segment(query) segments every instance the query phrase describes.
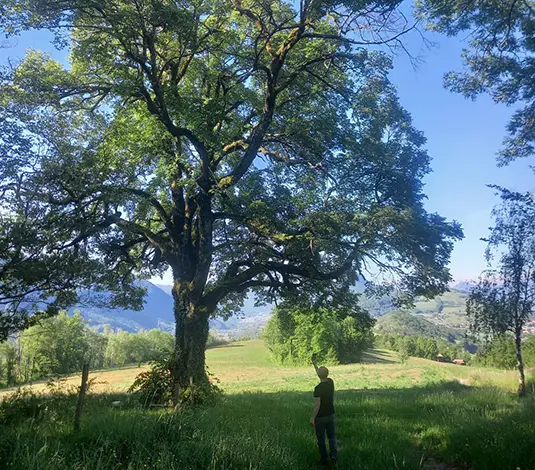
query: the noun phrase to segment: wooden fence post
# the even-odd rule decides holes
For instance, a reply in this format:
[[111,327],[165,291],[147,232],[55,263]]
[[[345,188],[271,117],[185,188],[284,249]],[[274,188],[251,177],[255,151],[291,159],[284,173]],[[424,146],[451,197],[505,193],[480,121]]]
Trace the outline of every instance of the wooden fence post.
[[85,397],[87,389],[88,378],[89,370],[89,363],[84,363],[82,373],[82,378],[81,385],[79,391],[78,400],[75,412],[74,421],[74,431],[77,432],[80,430],[81,417],[83,409]]

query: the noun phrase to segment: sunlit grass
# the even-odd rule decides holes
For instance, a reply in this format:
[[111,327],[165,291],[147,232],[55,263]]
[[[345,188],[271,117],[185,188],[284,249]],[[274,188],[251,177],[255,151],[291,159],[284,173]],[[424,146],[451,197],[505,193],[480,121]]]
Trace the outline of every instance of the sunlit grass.
[[[364,354],[363,363],[337,366],[329,366],[339,389],[394,388],[409,387],[420,384],[435,383],[440,380],[451,381],[459,381],[466,385],[496,386],[504,390],[514,391],[517,386],[517,375],[515,371],[502,371],[491,369],[464,367],[446,363],[440,363],[418,358],[410,358],[405,365],[400,363],[395,352],[383,350],[374,350]],[[208,350],[206,354],[210,372],[219,379],[224,390],[229,393],[244,391],[305,391],[313,387],[315,380],[311,367],[291,367],[281,366],[272,361],[268,352],[260,339],[246,342],[239,342]],[[96,393],[120,393],[125,392],[139,373],[147,369],[146,365],[91,372],[89,379],[93,379],[92,391]],[[62,379],[66,386],[78,386],[80,381],[80,373]],[[33,390],[40,391],[46,390],[46,380],[30,385]],[[14,388],[0,390],[0,397],[13,392]]]

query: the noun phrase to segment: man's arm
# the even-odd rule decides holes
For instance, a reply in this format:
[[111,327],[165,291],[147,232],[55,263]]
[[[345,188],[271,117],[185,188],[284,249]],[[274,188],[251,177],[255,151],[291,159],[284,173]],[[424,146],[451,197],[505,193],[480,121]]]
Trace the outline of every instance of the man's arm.
[[312,356],[312,363],[315,369],[316,373],[318,376],[319,378],[318,369],[316,356],[315,352]]
[[311,426],[315,426],[315,420],[319,411],[321,403],[321,399],[320,397],[316,397],[315,399],[315,403],[312,415],[310,421]]

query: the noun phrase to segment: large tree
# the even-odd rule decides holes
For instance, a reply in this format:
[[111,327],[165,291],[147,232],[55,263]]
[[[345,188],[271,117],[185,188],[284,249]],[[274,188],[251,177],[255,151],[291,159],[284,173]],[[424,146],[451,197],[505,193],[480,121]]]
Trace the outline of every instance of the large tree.
[[484,273],[476,287],[471,292],[466,306],[472,332],[494,335],[513,334],[514,338],[519,380],[518,394],[523,396],[526,392],[522,344],[523,327],[535,311],[535,205],[533,194],[520,194],[499,188],[503,203],[494,210],[495,224],[488,239],[487,259],[489,263],[489,269]]
[[[430,168],[423,135],[412,127],[410,116],[400,105],[387,75],[392,63],[383,49],[401,47],[401,36],[412,28],[398,9],[401,0],[330,1],[301,0],[296,9],[293,1],[197,0],[182,2],[167,0],[10,0],[2,2],[2,25],[11,35],[28,28],[46,28],[55,32],[58,43],[70,49],[69,62],[65,67],[39,52],[30,52],[22,63],[5,73],[1,84],[2,126],[18,125],[29,144],[19,149],[4,149],[2,157],[16,170],[1,174],[4,192],[35,209],[30,220],[16,203],[6,209],[13,221],[24,225],[45,244],[41,254],[72,257],[75,274],[85,273],[84,285],[111,287],[119,301],[133,297],[132,278],[172,271],[176,337],[174,369],[176,390],[189,382],[205,382],[204,350],[210,315],[237,311],[247,291],[254,290],[260,301],[280,295],[305,296],[315,302],[335,300],[366,270],[389,272],[404,293],[435,295],[444,290],[450,278],[447,266],[454,240],[462,237],[460,227],[424,210],[423,178]],[[68,259],[64,265],[67,273],[72,272]]]
[[468,46],[463,51],[465,71],[448,73],[445,78],[446,87],[473,99],[483,93],[488,93],[495,102],[510,105],[519,105],[508,125],[503,147],[499,154],[499,164],[504,165],[517,158],[532,156],[535,152],[535,84],[533,77],[535,70],[535,1],[531,0],[417,0],[419,14],[427,20],[430,28],[453,36],[463,34],[469,38]]

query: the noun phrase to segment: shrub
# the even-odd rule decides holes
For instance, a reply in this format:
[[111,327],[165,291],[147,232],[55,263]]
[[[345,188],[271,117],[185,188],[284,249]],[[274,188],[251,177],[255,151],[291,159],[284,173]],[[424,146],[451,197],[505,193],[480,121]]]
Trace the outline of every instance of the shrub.
[[14,393],[3,399],[0,403],[0,424],[7,424],[25,419],[37,419],[40,415],[44,408],[42,398],[30,389],[22,389],[18,388]]
[[147,407],[157,404],[162,405],[170,404],[172,396],[173,385],[173,381],[171,373],[171,364],[169,359],[161,359],[153,362],[151,368],[147,371],[142,372],[138,374],[133,383],[127,391],[136,395],[141,405]]
[[[150,370],[139,373],[128,391],[136,396],[140,404],[144,407],[149,407],[155,405],[171,406],[173,391],[173,378],[171,372],[171,359],[154,361]],[[181,390],[179,394],[179,404],[180,408],[214,404],[217,398],[221,395],[222,391],[217,385],[218,381],[207,370],[207,374],[210,380],[206,383],[198,384],[194,383]]]

